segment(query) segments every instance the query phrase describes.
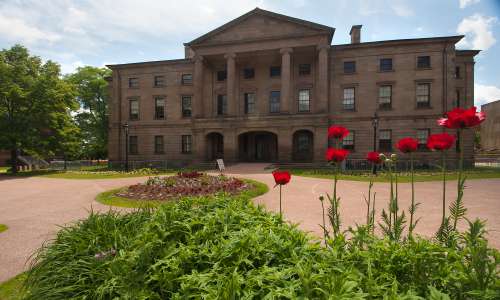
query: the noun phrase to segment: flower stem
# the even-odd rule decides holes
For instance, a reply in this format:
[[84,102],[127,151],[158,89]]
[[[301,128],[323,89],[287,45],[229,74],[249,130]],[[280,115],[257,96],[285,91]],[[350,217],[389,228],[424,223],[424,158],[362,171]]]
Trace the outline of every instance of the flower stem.
[[280,220],[282,220],[282,186],[280,183],[279,187],[280,201]]
[[410,161],[411,181],[411,202],[410,219],[409,236],[412,237],[413,230],[414,228],[413,222],[415,209],[415,202],[414,183],[414,168],[413,153],[410,153]]
[[442,219],[441,228],[443,228],[445,222],[446,212],[446,155],[444,149],[442,152],[442,179],[443,183],[442,202]]

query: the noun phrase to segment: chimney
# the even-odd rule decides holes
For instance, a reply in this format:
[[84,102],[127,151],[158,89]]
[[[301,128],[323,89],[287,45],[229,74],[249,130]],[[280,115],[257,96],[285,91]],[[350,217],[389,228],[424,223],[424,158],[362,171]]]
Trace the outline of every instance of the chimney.
[[350,31],[351,40],[351,44],[355,44],[360,43],[361,37],[361,31],[362,25],[353,25]]

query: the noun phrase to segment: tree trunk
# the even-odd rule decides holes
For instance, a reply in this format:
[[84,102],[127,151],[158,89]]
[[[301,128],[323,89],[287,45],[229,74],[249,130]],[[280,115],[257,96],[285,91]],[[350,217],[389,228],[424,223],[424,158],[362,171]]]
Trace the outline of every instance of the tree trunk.
[[18,153],[16,148],[12,148],[14,149],[11,149],[11,160],[10,158],[11,166],[11,172],[13,173],[17,173],[17,161]]

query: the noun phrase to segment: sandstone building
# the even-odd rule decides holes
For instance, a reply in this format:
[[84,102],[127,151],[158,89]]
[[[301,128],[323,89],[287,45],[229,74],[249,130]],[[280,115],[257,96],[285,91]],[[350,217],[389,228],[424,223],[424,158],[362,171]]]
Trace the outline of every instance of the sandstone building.
[[481,111],[485,112],[487,118],[481,125],[480,133],[481,143],[482,150],[486,152],[493,152],[500,153],[500,99],[492,102],[485,104],[481,106]]
[[[222,158],[226,161],[324,162],[324,154],[329,142],[326,133],[330,124],[341,124],[352,131],[342,145],[351,150],[350,159],[361,159],[374,148],[374,135],[373,120],[376,115],[379,120],[375,140],[377,150],[385,152],[395,151],[395,143],[403,136],[413,136],[420,140],[423,148],[418,154],[422,160],[435,158],[437,154],[424,150],[428,134],[442,131],[436,124],[436,119],[455,106],[473,106],[474,56],[479,52],[472,50],[456,50],[455,45],[464,36],[454,36],[367,42],[361,42],[361,25],[352,26],[350,44],[331,45],[335,29],[330,27],[256,8],[226,24],[185,44],[185,58],[181,59],[110,65],[114,75],[108,80],[112,99],[110,106],[109,157],[111,161],[124,161],[126,141],[123,124],[128,124],[129,139],[128,144],[129,159],[139,161],[167,160],[179,164],[197,163]],[[463,138],[468,160],[473,156],[473,143],[472,132]]]

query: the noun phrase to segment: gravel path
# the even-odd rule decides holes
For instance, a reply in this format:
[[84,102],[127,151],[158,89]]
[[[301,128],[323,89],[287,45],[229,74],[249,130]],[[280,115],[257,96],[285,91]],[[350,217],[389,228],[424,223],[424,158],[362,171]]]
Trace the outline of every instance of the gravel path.
[[[0,234],[0,283],[25,270],[30,255],[46,241],[51,239],[61,225],[67,224],[87,216],[90,209],[97,211],[106,211],[111,208],[94,201],[95,196],[99,193],[111,189],[144,181],[145,177],[139,178],[88,180],[54,179],[37,177],[21,178],[12,178],[0,177],[0,222],[9,226],[8,230]],[[283,188],[283,205],[285,218],[292,222],[300,224],[300,228],[320,237],[321,207],[318,196],[332,190],[332,180],[310,178],[294,176],[289,184]],[[465,193],[465,202],[469,210],[469,216],[487,220],[491,244],[500,249],[500,179],[467,181],[467,189]],[[416,214],[422,218],[415,232],[428,236],[435,232],[440,223],[441,183],[437,182],[416,183],[416,196],[421,205]],[[365,222],[365,207],[363,195],[367,193],[367,182],[340,181],[338,189],[341,200],[341,210],[344,227]],[[270,188],[270,192],[255,199],[255,203],[263,205],[271,211],[279,211],[279,198],[278,189],[273,189],[274,181],[270,172],[264,170],[265,164],[238,164],[227,169],[226,174],[253,179],[266,183]],[[373,188],[377,193],[377,217],[381,208],[386,208],[389,190],[386,183],[376,183]],[[401,208],[407,209],[410,201],[410,184],[400,184]],[[453,199],[456,182],[449,182],[449,202]]]

